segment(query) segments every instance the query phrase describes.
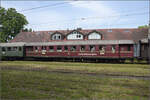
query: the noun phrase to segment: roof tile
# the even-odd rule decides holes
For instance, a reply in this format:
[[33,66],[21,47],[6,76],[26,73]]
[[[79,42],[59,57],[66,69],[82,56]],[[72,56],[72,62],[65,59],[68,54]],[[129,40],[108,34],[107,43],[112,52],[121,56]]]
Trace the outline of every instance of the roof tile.
[[[136,42],[144,38],[147,38],[148,34],[148,29],[142,29],[135,28],[131,29],[91,29],[79,30],[77,31],[84,33],[82,34],[86,35],[90,32],[94,30],[96,30],[96,31],[101,33],[103,35],[103,39],[106,40],[132,40]],[[9,42],[48,42],[53,41],[50,38],[51,34],[57,31],[58,32],[63,33],[61,34],[66,35],[72,31],[74,30],[53,30],[51,31],[44,31],[28,32],[22,32],[20,33],[12,40]],[[107,31],[109,30],[112,30],[112,32]]]

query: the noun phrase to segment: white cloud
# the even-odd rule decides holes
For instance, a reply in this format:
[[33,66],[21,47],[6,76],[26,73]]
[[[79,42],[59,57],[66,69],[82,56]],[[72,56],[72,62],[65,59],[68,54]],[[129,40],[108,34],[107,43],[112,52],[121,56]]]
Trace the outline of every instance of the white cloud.
[[29,23],[26,27],[29,28],[31,28],[36,31],[41,30],[47,30],[58,29],[60,26],[60,20],[66,20],[67,17],[61,13],[58,12],[47,8],[47,10],[43,9],[40,9],[32,11],[33,10],[29,11],[22,12],[22,10],[29,9],[35,7],[37,7],[50,4],[52,2],[44,1],[46,2],[30,1],[3,1],[2,4],[2,6],[6,8],[9,8],[13,7],[14,8],[19,12],[25,15]]
[[[77,11],[77,10],[81,10],[85,11],[79,15],[75,16],[69,16],[73,14],[69,8],[69,10],[70,12],[64,14],[62,11],[61,13],[54,10],[49,10],[47,7],[47,10],[39,9],[34,11],[20,12],[24,14],[29,22],[29,25],[26,27],[30,27],[34,29],[35,30],[47,30],[54,29],[75,28],[79,27],[88,28],[96,27],[107,26],[111,24],[116,22],[120,17],[107,17],[110,16],[115,15],[119,15],[119,13],[113,10],[109,7],[105,5],[104,5],[102,1],[68,1],[68,4],[72,6],[70,7],[74,9]],[[8,8],[10,7],[14,7],[19,11],[30,8],[40,6],[43,4],[44,5],[50,4],[52,2],[45,2],[29,1],[31,2],[23,1],[6,1],[2,3],[4,4],[3,5]],[[75,17],[77,17],[77,20],[75,20],[71,22],[68,21],[64,21],[62,20],[71,19]],[[82,17],[79,20],[78,18]],[[62,23],[59,21],[63,21]],[[45,4],[46,3],[48,4]],[[32,13],[33,12],[35,13]],[[32,25],[33,24],[35,25]]]
[[[114,26],[116,24],[121,24],[134,21],[134,22],[138,22],[136,21],[137,19],[136,18],[126,17],[121,17],[121,13],[120,9],[128,9],[124,7],[120,7],[116,9],[114,8],[116,7],[108,6],[108,3],[110,6],[110,1],[109,3],[104,1],[66,1],[69,3],[60,6],[54,7],[50,7],[39,9],[29,11],[21,12],[19,13],[23,13],[26,17],[30,24],[28,26],[29,28],[33,28],[35,30],[47,30],[64,29],[68,29],[66,28],[73,29],[78,27],[87,28],[110,28]],[[17,9],[17,11],[20,11],[26,9],[30,9],[30,8],[48,5],[59,3],[59,1],[55,2],[56,1],[2,1],[2,6],[6,8],[8,8],[12,7]],[[127,8],[130,10],[133,8]],[[111,16],[115,16],[116,17],[111,17]],[[116,25],[118,28],[119,27],[121,26],[118,26]],[[73,20],[70,19],[75,19]]]
[[[83,24],[89,25],[89,23],[91,28],[93,26],[94,28],[94,25],[98,26],[105,25],[103,24],[108,25],[109,25],[116,22],[120,17],[119,15],[120,15],[119,13],[113,10],[109,7],[105,5],[104,5],[102,1],[72,1],[74,2],[69,2],[72,6],[78,8],[82,9],[86,9],[90,14],[91,12],[91,16],[89,17],[85,17],[85,20],[83,21],[79,20],[76,22],[78,26],[86,26]],[[110,17],[108,16],[113,16],[115,15],[118,17]]]
[[[49,30],[56,29],[60,26],[60,22],[61,20],[65,20],[66,18],[67,17],[63,15],[54,11],[41,11],[43,12],[38,12],[33,14],[29,14],[27,17],[27,21],[28,20],[30,24],[27,26],[30,27],[36,30]],[[61,15],[61,19],[60,17]]]

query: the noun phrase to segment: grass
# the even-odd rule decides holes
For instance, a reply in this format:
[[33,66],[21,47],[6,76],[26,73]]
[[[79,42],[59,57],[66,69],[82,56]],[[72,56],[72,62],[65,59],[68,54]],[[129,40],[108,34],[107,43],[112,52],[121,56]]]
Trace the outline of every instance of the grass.
[[[1,81],[1,98],[4,99],[35,99],[69,100],[100,100],[98,99],[107,100],[149,100],[150,92],[149,88],[150,80],[138,79],[134,78],[130,79],[126,78],[117,78],[101,77],[97,75],[89,75],[85,73],[96,74],[107,74],[116,75],[120,74],[121,75],[144,76],[149,76],[150,74],[149,70],[149,65],[129,64],[109,64],[87,63],[80,63],[58,62],[45,62],[23,61],[6,61],[1,63],[0,62]],[[65,71],[72,73],[60,73]]]
[[12,61],[5,61],[7,62],[0,63],[0,66],[6,67],[10,66],[17,67],[24,69],[28,68],[32,69],[35,68],[44,69],[48,71],[55,70],[73,71],[85,73],[96,73],[100,74],[117,75],[124,75],[141,76],[150,76],[150,69],[149,65],[135,64],[107,64],[91,63],[81,63],[65,62],[44,62],[28,61],[16,61],[10,62]]

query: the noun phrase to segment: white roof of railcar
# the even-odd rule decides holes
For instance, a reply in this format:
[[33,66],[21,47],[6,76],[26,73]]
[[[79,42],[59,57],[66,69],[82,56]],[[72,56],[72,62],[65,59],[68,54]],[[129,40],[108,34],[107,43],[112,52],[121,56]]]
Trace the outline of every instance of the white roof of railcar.
[[134,44],[134,41],[130,40],[88,40],[84,41],[86,40],[82,41],[78,40],[80,41],[60,41],[46,42],[37,42],[27,43],[24,45],[29,46],[35,46],[50,45],[106,45],[121,44]]
[[25,44],[25,42],[15,42],[11,43],[0,43],[0,46],[11,47],[20,46],[24,46]]
[[134,44],[134,41],[130,40],[88,40],[84,41],[86,40],[82,41],[83,40],[79,41],[81,40],[77,41],[60,41],[46,42],[33,42],[29,43],[21,42],[5,43],[0,43],[0,46],[10,47],[21,46],[41,46],[46,45],[44,46],[51,45],[108,45],[123,44]]

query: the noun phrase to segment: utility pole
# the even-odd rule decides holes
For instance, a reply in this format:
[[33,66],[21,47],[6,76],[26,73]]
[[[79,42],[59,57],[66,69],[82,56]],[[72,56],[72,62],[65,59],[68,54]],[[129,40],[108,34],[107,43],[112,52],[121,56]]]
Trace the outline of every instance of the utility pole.
[[[0,45],[0,61],[1,63],[2,55],[2,47]],[[0,32],[3,30],[1,28],[3,27],[1,23],[1,20],[0,23]],[[1,9],[1,0],[0,1],[0,11]],[[0,14],[0,16],[1,16],[1,15]]]
[[[149,16],[149,21],[148,34],[148,62],[150,65],[150,18]],[[150,6],[149,8],[149,15],[150,13]],[[149,3],[150,5],[150,0]]]
[[150,25],[149,23],[148,32],[148,62],[150,65]]
[[150,21],[149,21],[148,34],[148,62],[150,65]]

